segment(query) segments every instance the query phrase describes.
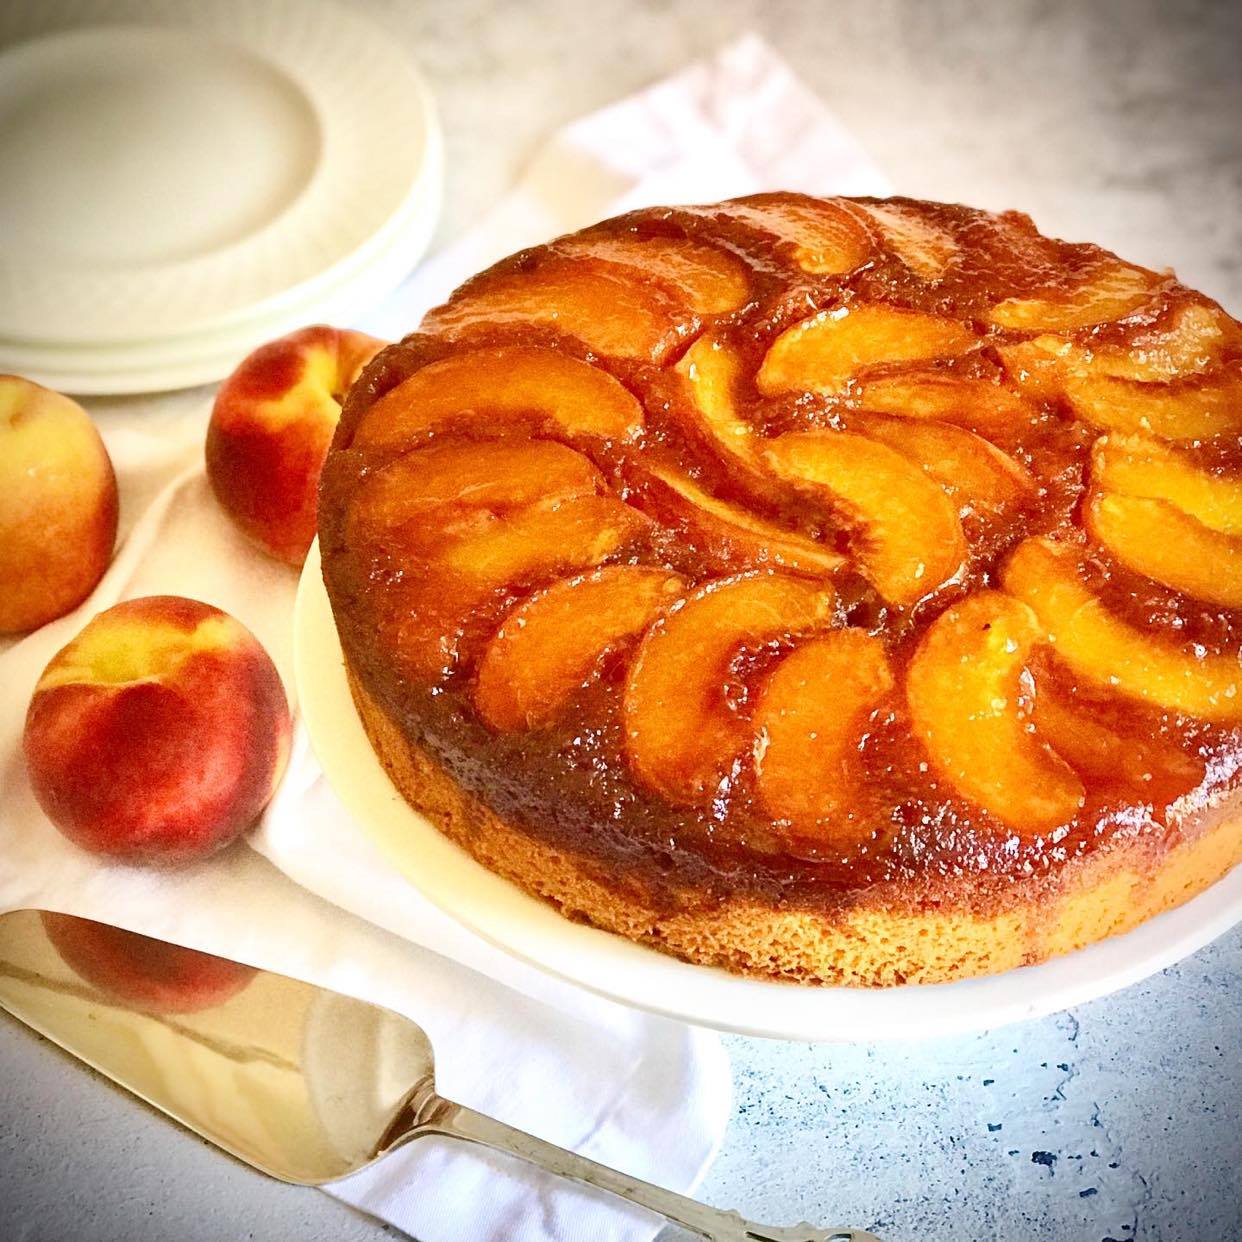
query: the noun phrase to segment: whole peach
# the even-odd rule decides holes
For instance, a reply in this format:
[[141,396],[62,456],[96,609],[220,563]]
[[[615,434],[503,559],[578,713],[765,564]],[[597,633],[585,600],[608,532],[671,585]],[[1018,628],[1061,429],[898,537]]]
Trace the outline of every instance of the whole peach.
[[206,441],[206,473],[219,502],[240,528],[270,555],[300,566],[315,535],[317,493],[320,471],[339,417],[343,395],[384,342],[364,334],[320,325],[305,328],[264,345],[251,353],[224,382],[214,404]]
[[72,610],[93,590],[109,563],[117,531],[118,503],[114,472],[105,447],[87,413],[73,400],[20,377],[0,374],[0,634],[31,630]]
[[101,923],[64,914],[43,912],[41,918],[46,934],[65,962],[81,977],[109,997],[135,1008],[160,1013],[190,1013],[221,1005],[248,985],[257,972],[245,965]]
[[153,596],[121,603],[95,617],[47,666],[35,689],[26,718],[23,747],[34,792],[45,812],[66,836],[85,849],[124,860],[174,864],[203,857],[226,845],[246,829],[269,799],[282,772],[290,741],[290,717],[280,677],[268,654],[248,630],[228,614],[206,604],[174,596]]

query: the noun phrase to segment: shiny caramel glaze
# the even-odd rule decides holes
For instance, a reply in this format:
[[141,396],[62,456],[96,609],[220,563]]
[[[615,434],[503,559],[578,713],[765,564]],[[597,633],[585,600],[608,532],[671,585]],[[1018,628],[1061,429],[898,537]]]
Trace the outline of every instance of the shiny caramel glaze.
[[734,896],[787,909],[834,909],[863,899],[998,908],[1119,842],[1145,841],[1158,859],[1238,787],[1242,744],[1242,328],[1202,295],[1094,247],[1043,238],[1026,217],[909,200],[824,200],[772,193],[710,207],[642,210],[509,258],[466,284],[414,334],[378,355],[349,395],[323,477],[319,523],[324,573],[348,662],[368,693],[449,776],[502,818],[658,908]]

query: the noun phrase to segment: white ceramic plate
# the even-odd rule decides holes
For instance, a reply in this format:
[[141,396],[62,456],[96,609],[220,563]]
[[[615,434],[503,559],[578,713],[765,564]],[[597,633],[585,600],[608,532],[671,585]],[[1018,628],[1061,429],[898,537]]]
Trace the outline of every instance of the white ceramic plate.
[[874,989],[817,988],[738,977],[717,969],[691,965],[602,931],[565,920],[551,908],[483,868],[407,804],[389,780],[370,745],[352,704],[330,606],[322,583],[317,543],[306,560],[295,609],[295,673],[301,709],[316,753],[333,788],[366,835],[424,896],[482,937],[527,962],[599,994],[650,1011],[723,1030],[804,1041],[847,1042],[926,1037],[986,1029],[1058,1011],[1128,986],[1187,956],[1242,921],[1242,866],[1186,906],[1158,916],[1135,930],[1060,959],[990,977],[946,984]]
[[247,322],[219,331],[147,342],[86,347],[53,347],[0,340],[0,371],[18,373],[59,391],[80,395],[96,395],[167,391],[213,382],[231,372],[245,355],[262,343],[316,321],[349,327],[358,315],[376,306],[397,287],[426,251],[435,227],[443,188],[439,159],[430,164],[419,195],[411,203],[408,218],[388,249],[380,252],[362,269],[345,273],[338,287],[324,289],[308,303],[293,302],[270,318]]
[[438,206],[440,146],[434,107],[415,69],[382,30],[331,4],[290,0],[218,0],[198,6],[177,0],[46,0],[0,10],[0,268],[0,342],[6,350],[65,351],[62,370],[86,372],[81,354],[121,346],[121,372],[159,342],[182,348],[205,336],[269,334],[290,315],[304,323],[362,274],[375,283],[381,269],[395,286],[419,229]]

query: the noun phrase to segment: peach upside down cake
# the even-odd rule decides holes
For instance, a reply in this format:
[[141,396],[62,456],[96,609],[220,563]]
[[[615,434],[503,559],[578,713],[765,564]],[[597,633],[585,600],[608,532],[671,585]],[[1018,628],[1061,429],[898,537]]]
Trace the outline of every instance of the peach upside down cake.
[[349,395],[324,474],[319,511],[323,569],[359,711],[378,755],[407,799],[483,864],[580,919],[700,963],[805,982],[879,985],[979,975],[1045,959],[1126,929],[1206,888],[1242,856],[1242,327],[1203,295],[1095,247],[1044,238],[1026,217],[909,200],[830,199],[771,193],[706,207],[638,211],[513,256],[466,283],[410,337],[378,354]]

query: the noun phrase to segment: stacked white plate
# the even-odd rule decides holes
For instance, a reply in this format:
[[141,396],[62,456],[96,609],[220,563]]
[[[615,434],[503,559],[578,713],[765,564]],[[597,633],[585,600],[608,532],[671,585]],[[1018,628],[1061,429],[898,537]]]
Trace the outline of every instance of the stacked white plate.
[[166,390],[219,379],[253,346],[306,323],[324,321],[343,325],[395,288],[427,248],[438,216],[442,185],[442,143],[433,103],[413,64],[383,31],[330,3],[301,0],[31,0],[0,6],[0,367],[68,392],[92,394]]

